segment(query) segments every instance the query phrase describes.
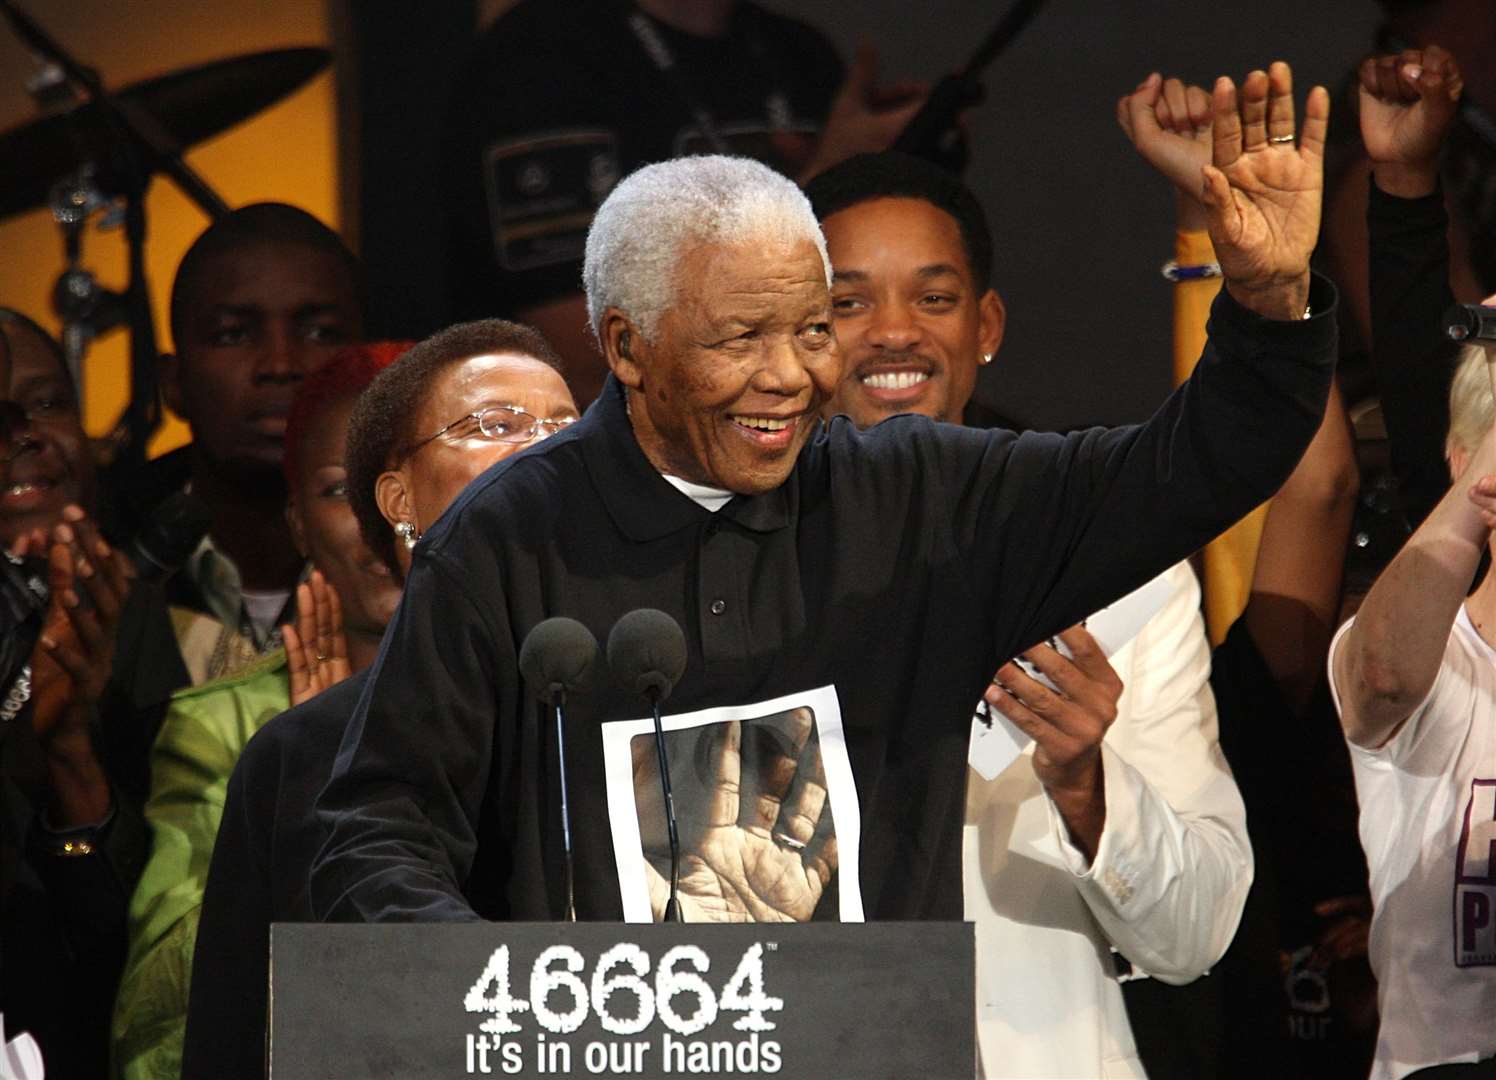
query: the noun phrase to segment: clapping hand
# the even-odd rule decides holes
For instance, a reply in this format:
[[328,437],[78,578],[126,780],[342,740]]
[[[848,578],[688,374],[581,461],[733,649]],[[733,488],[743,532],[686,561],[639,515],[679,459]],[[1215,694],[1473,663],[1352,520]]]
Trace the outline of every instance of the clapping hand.
[[51,813],[55,824],[64,827],[101,821],[109,811],[111,793],[91,735],[99,700],[112,670],[118,622],[136,575],[132,562],[122,553],[112,549],[79,507],[67,506],[49,535],[37,534],[18,546],[33,555],[46,554],[50,599],[33,657],[33,727],[46,753],[52,789]]
[[[39,692],[33,721],[43,742],[59,747],[65,742],[87,738],[88,715],[96,704],[111,673],[117,624],[136,574],[126,555],[111,548],[80,508],[71,505],[62,511],[63,521],[54,526],[45,543],[50,600],[39,642],[37,682],[40,692],[59,674],[70,687],[66,693]],[[38,554],[39,538],[31,541],[32,554]]]
[[307,581],[297,586],[297,623],[283,626],[282,634],[288,660],[291,705],[299,705],[349,677],[351,670],[339,596],[336,590],[319,571],[313,570]]
[[[685,921],[808,921],[837,871],[837,849],[819,744],[811,742],[815,722],[809,709],[796,709],[779,716],[748,722],[729,722],[694,731],[698,752],[693,756],[704,792],[699,800],[688,795],[687,762],[672,758],[681,849],[679,896]],[[653,736],[637,736],[633,741],[634,781],[646,851],[646,870],[653,911],[660,918],[668,898],[669,862]],[[669,733],[681,747],[681,733]]]
[[1089,858],[1094,856],[1106,818],[1100,743],[1116,717],[1123,684],[1093,636],[1081,625],[1062,632],[1058,637],[1070,652],[1069,658],[1050,645],[1035,646],[1021,656],[1054,685],[1048,687],[1011,661],[1001,667],[985,695],[986,702],[1034,740],[1033,768],[1037,777],[1058,808],[1076,844]]

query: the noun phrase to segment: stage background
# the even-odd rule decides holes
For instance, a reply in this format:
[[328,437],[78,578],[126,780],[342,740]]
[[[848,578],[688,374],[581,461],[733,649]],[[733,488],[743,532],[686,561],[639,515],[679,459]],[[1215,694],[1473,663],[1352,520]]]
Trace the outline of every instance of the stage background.
[[[1372,0],[1258,0],[1206,5],[1194,0],[1052,0],[987,76],[988,98],[970,117],[973,163],[967,176],[987,208],[997,240],[997,284],[1008,303],[1009,330],[997,363],[984,372],[978,396],[1029,426],[1058,428],[1144,419],[1168,391],[1170,294],[1157,269],[1171,253],[1171,194],[1136,158],[1114,122],[1114,101],[1153,68],[1204,82],[1282,57],[1294,65],[1301,87],[1337,80],[1366,48],[1380,10]],[[374,335],[421,336],[440,315],[442,284],[434,230],[432,120],[471,27],[506,7],[504,0],[333,0],[329,2],[184,0],[122,5],[99,0],[29,0],[28,11],[115,87],[177,68],[258,49],[313,44],[334,46],[339,67],[254,119],[192,151],[188,159],[234,205],[267,198],[295,202],[344,229],[369,259]],[[859,36],[877,41],[887,77],[934,78],[958,63],[1005,6],[986,0],[766,0],[767,4],[818,25],[849,55]],[[56,327],[47,298],[62,263],[60,241],[45,210],[0,222],[0,300]],[[162,347],[170,344],[164,310],[175,264],[206,219],[167,182],[152,187],[150,261]],[[87,419],[93,433],[106,431],[123,405],[126,341],[118,331],[95,346],[86,373]],[[0,127],[34,115],[23,85],[32,63],[6,29],[0,34]],[[110,287],[122,285],[126,266],[121,235],[89,236],[86,261]],[[154,442],[157,452],[182,442],[185,430],[173,423]]]

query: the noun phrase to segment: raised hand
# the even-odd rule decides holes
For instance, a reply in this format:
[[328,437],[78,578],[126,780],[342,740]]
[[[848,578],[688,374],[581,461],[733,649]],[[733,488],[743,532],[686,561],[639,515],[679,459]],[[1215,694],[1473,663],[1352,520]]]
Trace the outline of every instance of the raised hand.
[[[815,726],[810,710],[796,709],[776,717],[744,723],[732,722],[694,731],[698,749],[689,762],[671,756],[682,853],[679,895],[685,921],[808,921],[837,871],[837,850],[819,744],[810,740]],[[644,839],[651,903],[657,918],[662,915],[668,896],[669,857],[652,736],[634,739],[634,780]],[[702,798],[689,798],[688,765],[694,765],[702,786]],[[669,733],[677,748],[686,744],[679,733]]]
[[1034,739],[1033,765],[1037,778],[1055,802],[1078,848],[1093,858],[1104,825],[1105,811],[1100,745],[1115,718],[1123,684],[1092,635],[1079,625],[1058,635],[1072,655],[1068,658],[1050,645],[1039,645],[1021,655],[1053,684],[1053,690],[1010,661],[1001,668],[984,696],[989,705]]
[[1257,70],[1247,76],[1239,92],[1229,77],[1218,78],[1212,93],[1213,130],[1212,163],[1203,166],[1202,196],[1212,243],[1228,289],[1241,304],[1265,316],[1282,320],[1302,318],[1308,300],[1309,260],[1317,240],[1323,196],[1323,158],[1330,99],[1323,87],[1314,87],[1307,100],[1305,121],[1296,143],[1291,71],[1287,63],[1275,62],[1266,73]]
[[1411,198],[1434,191],[1441,146],[1455,115],[1463,89],[1463,78],[1454,58],[1441,47],[1431,46],[1366,59],[1359,68],[1358,101],[1362,138],[1376,173],[1377,185],[1392,194]]
[[877,57],[871,45],[865,41],[860,43],[846,78],[834,100],[811,157],[798,174],[803,182],[856,154],[883,151],[890,147],[924,104],[929,89],[923,83],[904,81],[886,86],[879,86]]
[[1154,72],[1130,94],[1119,98],[1116,111],[1118,123],[1143,158],[1192,200],[1200,200],[1202,168],[1212,160],[1212,111],[1210,94],[1199,86],[1188,86],[1176,78],[1164,79]]
[[282,634],[288,661],[291,705],[299,705],[347,678],[351,673],[346,637],[344,633],[340,600],[336,590],[318,570],[313,570],[307,581],[297,586],[297,623],[283,625]]

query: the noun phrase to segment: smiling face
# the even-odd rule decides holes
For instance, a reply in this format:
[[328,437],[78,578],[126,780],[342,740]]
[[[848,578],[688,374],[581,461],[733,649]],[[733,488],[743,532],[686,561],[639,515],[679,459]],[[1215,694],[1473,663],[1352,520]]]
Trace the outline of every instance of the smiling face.
[[305,245],[266,245],[224,251],[202,266],[184,319],[176,357],[164,363],[162,384],[169,405],[190,423],[197,452],[213,467],[259,473],[278,467],[283,457],[286,418],[300,382],[327,363],[338,346],[358,338],[360,323],[355,287],[346,265],[333,253]]
[[348,629],[378,636],[390,620],[400,597],[400,588],[386,567],[361,541],[357,520],[348,502],[345,450],[348,421],[356,398],[348,397],[329,403],[300,438],[287,513],[299,548],[337,590]]
[[7,546],[22,534],[36,528],[48,528],[58,520],[62,508],[71,503],[91,510],[94,491],[94,471],[75,393],[54,347],[25,324],[7,321],[0,329],[8,359],[8,372],[0,368],[0,398],[18,405],[27,418],[6,432],[0,452],[0,538]]
[[[411,429],[422,438],[488,406],[513,406],[540,420],[573,421],[580,415],[567,385],[557,369],[531,356],[507,353],[474,356],[443,368],[436,376],[413,418]],[[527,443],[502,442],[483,436],[474,420],[465,420],[408,455],[395,469],[380,478],[378,494],[379,508],[391,525],[408,520],[421,532],[430,527],[470,482],[494,464],[545,438],[551,431],[542,427]],[[409,552],[404,544],[396,544],[396,556],[404,570],[409,569]]]
[[749,495],[771,490],[784,482],[840,376],[841,362],[831,324],[823,260],[811,240],[732,246],[701,244],[687,251],[676,266],[677,302],[659,321],[654,342],[646,342],[631,328],[626,349],[620,342],[627,316],[613,310],[606,321],[609,357],[618,378],[630,389],[631,419],[640,445],[655,468],[686,480]]
[[828,215],[823,224],[834,272],[832,303],[837,336],[845,359],[845,370],[830,411],[845,413],[863,428],[898,413],[919,413],[940,421],[958,422],[972,394],[982,357],[995,352],[1001,340],[1005,312],[996,293],[974,281],[957,222],[948,213],[921,199],[880,197]]

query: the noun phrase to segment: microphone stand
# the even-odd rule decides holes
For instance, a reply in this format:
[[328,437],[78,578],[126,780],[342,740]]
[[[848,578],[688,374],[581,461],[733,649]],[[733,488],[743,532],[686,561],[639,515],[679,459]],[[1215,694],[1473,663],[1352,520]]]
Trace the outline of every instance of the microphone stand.
[[678,895],[680,864],[680,849],[667,752],[663,730],[660,706],[661,696],[658,688],[652,687],[646,692],[651,704],[658,759],[661,778],[671,857],[669,896],[662,922],[684,922]]
[[1017,0],[983,40],[961,70],[940,78],[924,105],[899,135],[891,149],[926,159],[955,173],[962,171],[967,163],[968,151],[958,122],[961,111],[983,100],[984,90],[981,81],[982,73],[992,62],[1022,31],[1043,4],[1045,0]]
[[145,197],[152,171],[162,171],[213,220],[229,214],[229,207],[183,159],[180,147],[166,129],[142,107],[115,98],[105,90],[96,71],[80,63],[11,0],[0,0],[0,10],[24,44],[62,69],[67,78],[82,88],[117,137],[118,159],[112,163],[122,167],[121,185],[126,202],[125,228],[129,257],[129,282],[125,292],[131,336],[131,398],[121,425],[129,436],[124,453],[136,464],[144,463],[148,436],[159,425],[161,414],[157,383],[158,354],[144,254],[147,231]]
[[574,861],[572,845],[567,782],[563,709],[565,696],[565,690],[558,688],[553,691],[551,701],[556,726],[558,759],[560,772],[560,803],[565,870],[567,921],[576,922],[574,895]]

